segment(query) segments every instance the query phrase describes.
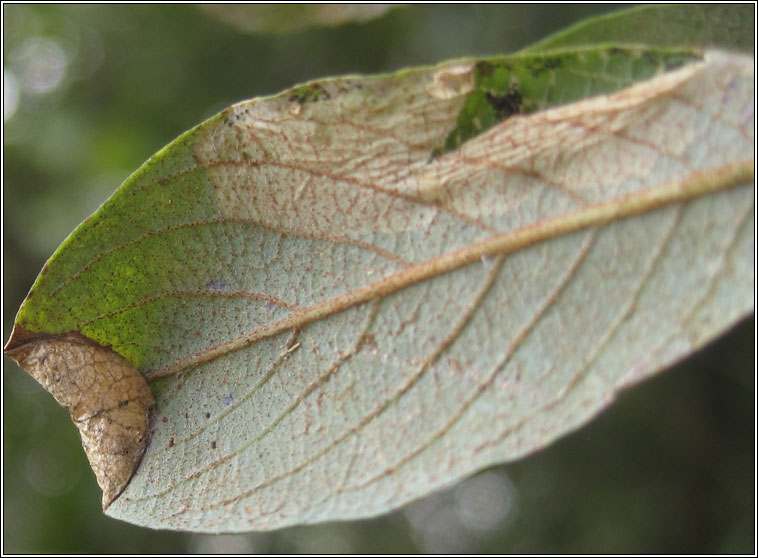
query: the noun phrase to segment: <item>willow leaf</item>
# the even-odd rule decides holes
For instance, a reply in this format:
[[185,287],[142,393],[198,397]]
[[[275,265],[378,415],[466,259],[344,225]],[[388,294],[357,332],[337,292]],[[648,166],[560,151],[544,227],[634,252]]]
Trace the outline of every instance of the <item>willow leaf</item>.
[[[275,96],[237,104],[183,135],[140,168],[99,211],[77,228],[49,260],[20,309],[7,351],[71,409],[99,478],[108,515],[151,527],[213,532],[255,530],[383,513],[488,466],[533,452],[593,418],[620,392],[703,345],[753,309],[754,59],[715,51],[606,47],[448,63],[374,78],[350,77],[312,82]],[[154,402],[131,383],[147,380]],[[145,454],[132,478],[133,462]]]

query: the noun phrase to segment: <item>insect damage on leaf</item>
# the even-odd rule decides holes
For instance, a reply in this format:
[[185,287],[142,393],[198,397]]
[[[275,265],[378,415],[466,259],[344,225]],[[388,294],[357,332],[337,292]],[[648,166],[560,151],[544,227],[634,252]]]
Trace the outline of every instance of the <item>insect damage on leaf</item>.
[[329,94],[322,86],[317,83],[309,84],[297,87],[290,92],[290,100],[298,102],[302,105],[309,102],[316,102],[316,101],[329,99]]
[[144,378],[124,359],[112,351],[77,333],[70,333],[54,336],[37,336],[17,327],[5,348],[5,353],[23,368],[54,396],[57,402],[67,408],[80,433],[84,449],[103,493],[102,505],[105,510],[126,487],[140,462],[148,442],[148,422],[154,403],[153,395]]
[[[590,89],[598,93],[610,93],[657,74],[675,69],[700,58],[694,51],[683,49],[639,49],[614,47],[581,49],[529,56],[518,59],[495,58],[478,61],[467,75],[468,94],[458,117],[456,126],[448,135],[443,145],[434,150],[433,157],[456,150],[462,143],[482,133],[496,124],[516,114],[527,114],[584,98]],[[609,74],[617,77],[609,80]]]
[[[377,78],[336,78],[232,106],[162,149],[56,251],[18,314],[9,352],[72,412],[103,490],[109,516],[153,527],[228,533],[386,512],[490,463],[519,458],[590,419],[618,390],[655,372],[673,357],[656,353],[656,339],[679,340],[678,308],[703,308],[701,292],[672,285],[668,278],[692,273],[691,284],[713,285],[703,269],[722,269],[721,263],[691,266],[694,257],[671,257],[706,240],[714,260],[747,228],[743,196],[720,194],[752,179],[752,135],[743,128],[752,116],[752,63],[718,54],[611,95],[593,96],[669,67],[682,53],[646,69],[657,56],[607,49],[451,63]],[[429,153],[443,144],[474,96],[496,126],[429,165]],[[730,84],[728,109],[715,124],[698,105],[723,98],[719,84]],[[160,412],[143,462],[152,397],[142,378],[149,379]],[[707,229],[695,198],[718,193]],[[567,102],[573,96],[587,99],[523,118],[533,107]],[[707,139],[715,158],[701,163],[700,139]],[[727,290],[745,298],[733,285],[749,283],[738,269]],[[696,332],[676,357],[710,334]],[[636,333],[660,322],[660,327],[642,339]]]
[[438,99],[447,100],[470,93],[475,88],[474,77],[474,65],[472,61],[467,61],[463,63],[447,66],[434,74],[431,83],[427,85],[427,92]]

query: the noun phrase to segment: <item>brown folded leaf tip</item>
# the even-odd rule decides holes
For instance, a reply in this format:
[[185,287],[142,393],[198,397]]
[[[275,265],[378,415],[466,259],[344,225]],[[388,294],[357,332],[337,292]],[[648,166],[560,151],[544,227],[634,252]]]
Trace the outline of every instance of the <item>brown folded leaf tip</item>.
[[140,462],[149,440],[148,426],[151,409],[155,405],[152,393],[142,375],[124,359],[112,351],[77,333],[69,333],[52,336],[34,334],[16,326],[4,352],[29,373],[68,410],[81,435],[83,446],[103,493],[102,505],[105,510],[126,487]]

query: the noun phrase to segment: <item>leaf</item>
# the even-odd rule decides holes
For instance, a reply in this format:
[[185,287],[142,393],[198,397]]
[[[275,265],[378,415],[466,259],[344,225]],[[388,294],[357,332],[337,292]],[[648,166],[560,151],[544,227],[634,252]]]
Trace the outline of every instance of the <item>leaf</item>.
[[199,6],[208,14],[244,33],[260,32],[271,33],[283,33],[299,31],[314,26],[333,26],[351,22],[360,22],[381,16],[390,9],[397,6],[386,4],[340,4],[284,5],[280,4],[268,5],[242,5],[207,4]]
[[653,44],[661,46],[693,46],[730,48],[754,52],[755,27],[744,23],[755,19],[755,6],[748,4],[677,4],[641,6],[594,18],[576,24],[528,47],[526,51],[541,52],[550,49],[573,47],[612,42],[616,44],[622,43]]
[[[101,209],[72,234],[47,263],[20,310],[7,349],[14,357],[34,346],[38,354],[74,331],[117,355],[149,380],[156,401],[152,437],[136,475],[106,511],[110,516],[153,527],[213,532],[246,530],[374,515],[392,509],[493,463],[515,459],[542,447],[596,415],[618,392],[698,348],[752,309],[754,72],[752,58],[715,52],[610,47],[456,62],[374,78],[342,78],[313,82],[276,96],[237,104],[182,136],[138,170]],[[528,80],[546,77],[547,88],[530,90]]]

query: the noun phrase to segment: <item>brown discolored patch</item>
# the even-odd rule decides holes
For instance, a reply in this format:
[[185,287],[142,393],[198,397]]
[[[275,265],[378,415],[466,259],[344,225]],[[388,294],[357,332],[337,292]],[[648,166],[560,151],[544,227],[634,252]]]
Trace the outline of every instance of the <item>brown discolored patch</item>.
[[148,426],[150,413],[155,404],[153,396],[144,378],[124,359],[112,351],[77,333],[69,333],[52,336],[37,336],[16,327],[4,352],[29,373],[67,409],[79,430],[85,452],[103,493],[102,505],[105,510],[126,487],[140,462],[149,440]]
[[359,342],[358,347],[360,349],[367,347],[371,349],[377,349],[378,346],[374,335],[369,333],[365,333],[361,338]]

